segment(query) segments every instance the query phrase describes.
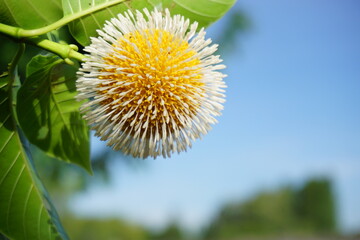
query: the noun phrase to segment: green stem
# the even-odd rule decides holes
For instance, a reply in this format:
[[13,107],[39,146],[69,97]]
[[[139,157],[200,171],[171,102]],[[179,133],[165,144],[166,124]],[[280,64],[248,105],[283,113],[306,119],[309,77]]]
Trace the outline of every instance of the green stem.
[[33,37],[35,38],[31,38],[27,39],[28,42],[34,45],[46,50],[54,53],[58,55],[65,60],[65,62],[69,64],[73,64],[70,59],[71,58],[75,59],[82,62],[85,57],[84,55],[76,51],[78,50],[77,46],[72,44],[68,45],[66,44],[62,44],[38,37]]
[[[32,38],[28,38],[23,40],[24,42],[28,42],[31,44],[39,47],[54,53],[58,55],[64,59],[68,64],[72,64],[71,60],[69,59],[72,58],[79,60],[77,61],[82,61],[85,57],[84,55],[78,52],[78,48],[77,46],[72,44],[68,45],[66,44],[62,44],[38,37],[34,37]],[[2,24],[0,22],[0,28]]]
[[0,23],[0,32],[8,35],[18,39],[32,37],[42,35],[59,28],[69,23],[70,22],[90,14],[95,12],[112,6],[126,1],[128,0],[115,0],[113,1],[104,3],[88,9],[69,15],[65,16],[61,19],[49,25],[42,28],[35,29],[29,30],[11,26],[3,24]]
[[16,75],[15,70],[18,63],[25,50],[25,45],[24,43],[20,43],[17,51],[9,66],[8,70],[10,78],[10,80],[8,84],[10,93],[11,94],[13,82],[14,82],[15,76]]
[[39,47],[54,53],[58,55],[64,59],[67,64],[73,64],[73,62],[69,59],[72,58],[82,61],[86,56],[76,51],[78,50],[76,46],[71,44],[70,45],[60,44],[46,39],[42,39],[38,37],[51,31],[59,28],[69,23],[70,22],[90,14],[123,2],[128,0],[113,0],[82,11],[66,16],[59,20],[45,27],[31,30],[24,29],[0,23],[0,32],[16,39],[24,39],[25,42],[28,42]]

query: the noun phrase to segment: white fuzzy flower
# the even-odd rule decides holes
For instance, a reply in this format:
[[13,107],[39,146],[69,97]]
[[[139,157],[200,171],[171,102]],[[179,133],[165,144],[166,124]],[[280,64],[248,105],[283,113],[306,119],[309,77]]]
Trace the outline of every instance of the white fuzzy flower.
[[203,28],[196,34],[198,23],[190,24],[189,20],[179,15],[171,16],[167,9],[163,12],[156,10],[150,12],[145,8],[142,13],[138,10],[134,15],[130,10],[107,22],[102,30],[98,30],[99,37],[91,39],[91,45],[84,48],[89,53],[78,73],[79,77],[77,81],[78,100],[89,99],[82,106],[81,111],[91,127],[102,140],[107,140],[107,145],[137,157],[159,156],[170,157],[170,153],[184,151],[191,146],[193,141],[205,134],[211,129],[211,125],[217,122],[214,117],[219,115],[223,108],[225,84],[223,80],[225,75],[217,71],[225,67],[218,56],[213,55],[217,49],[217,45],[211,45],[211,39],[205,39],[205,33]]

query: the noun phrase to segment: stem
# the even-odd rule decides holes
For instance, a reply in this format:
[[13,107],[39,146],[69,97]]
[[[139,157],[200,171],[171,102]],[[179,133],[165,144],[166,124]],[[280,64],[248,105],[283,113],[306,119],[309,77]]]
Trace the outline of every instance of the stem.
[[10,95],[12,91],[12,87],[15,77],[15,70],[18,63],[25,50],[25,44],[20,42],[19,47],[14,57],[9,66],[9,68],[8,70],[10,79],[8,85],[9,88],[7,89],[10,91]]
[[66,44],[62,44],[38,37],[33,37],[35,38],[31,38],[27,39],[28,42],[34,45],[54,53],[58,55],[65,60],[66,63],[71,64],[72,64],[70,58],[73,58],[79,61],[84,61],[82,60],[86,57],[84,55],[76,51],[78,50],[77,46],[72,44],[68,45]]
[[0,32],[4,33],[18,39],[21,38],[25,38],[37,36],[41,35],[46,34],[46,33],[59,28],[69,23],[70,22],[90,14],[111,6],[127,1],[128,0],[115,0],[113,1],[104,3],[88,9],[69,15],[65,16],[61,19],[49,25],[42,28],[35,29],[29,30],[11,26],[0,23]]

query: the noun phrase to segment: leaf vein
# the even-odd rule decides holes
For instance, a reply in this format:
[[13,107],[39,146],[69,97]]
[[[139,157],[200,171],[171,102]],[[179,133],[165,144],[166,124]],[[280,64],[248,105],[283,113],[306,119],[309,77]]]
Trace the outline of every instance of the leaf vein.
[[82,11],[81,1],[79,0],[78,0],[79,6],[79,11]]
[[[6,121],[10,118],[10,114],[7,115],[7,116],[3,121],[0,126],[0,128],[2,128]],[[0,151],[1,153],[1,149]]]
[[115,14],[113,12],[110,8],[106,8],[107,11],[111,13],[109,14],[111,14],[113,18],[116,18]]
[[13,130],[9,137],[6,141],[4,145],[2,147],[0,151],[1,154],[2,152],[10,141],[10,140],[13,136],[15,133]]
[[10,98],[6,97],[3,99],[4,100],[0,102],[0,105],[5,104],[3,103],[7,103],[5,102]]
[[23,219],[22,217],[23,221],[24,235],[24,239],[28,239],[27,236],[27,234],[25,220],[27,207],[31,193],[33,189],[34,185],[32,183],[25,199],[24,209],[23,214]]
[[[39,211],[38,222],[37,226],[40,226],[41,218],[42,212],[44,208],[44,206],[42,206]],[[38,229],[38,239],[41,240],[43,240],[41,238],[40,231],[40,227]]]
[[13,162],[12,162],[10,166],[4,175],[3,175],[1,180],[0,181],[0,186],[1,186],[3,182],[11,170],[15,164],[20,154],[20,150],[18,154],[16,157]]
[[97,24],[99,29],[101,28],[101,27],[100,23],[99,23],[94,15],[95,14],[91,14],[92,18],[93,18],[95,23]]
[[87,28],[86,30],[85,25],[81,17],[79,20],[81,24],[84,31],[84,36],[85,34],[87,40],[88,39],[90,38],[87,32]]
[[61,109],[61,108],[57,101],[55,97],[55,94],[52,93],[52,90],[51,88],[50,90],[52,94],[51,95],[52,98],[55,106],[57,109],[61,118],[61,121],[63,122],[65,129],[66,127],[68,131],[69,130],[63,115]]
[[37,15],[39,16],[44,20],[45,20],[46,23],[51,23],[52,21],[50,20],[44,15],[35,7],[31,1],[32,0],[28,1],[27,0],[28,4],[32,7],[30,8],[33,8]]
[[17,186],[18,182],[24,171],[25,167],[25,165],[23,165],[22,169],[20,171],[19,175],[17,177],[16,182],[15,180],[14,185],[11,191],[10,197],[9,200],[9,205],[7,211],[6,218],[7,228],[10,233],[10,227],[9,229],[10,223],[9,224],[10,218],[10,214],[11,206],[13,202],[12,201],[13,196]]
[[12,12],[12,10],[9,6],[6,0],[4,0],[4,3],[5,5],[8,9],[14,21],[17,25],[19,25],[16,20],[14,16],[16,15]]

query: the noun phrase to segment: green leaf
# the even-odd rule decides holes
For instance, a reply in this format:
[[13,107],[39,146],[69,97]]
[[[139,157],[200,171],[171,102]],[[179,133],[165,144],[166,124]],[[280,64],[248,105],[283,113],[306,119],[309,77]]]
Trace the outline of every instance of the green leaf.
[[12,109],[11,90],[7,89],[7,86],[3,86],[0,90],[0,182],[0,231],[8,237],[14,239],[32,239],[36,240],[51,239],[68,239],[68,238],[62,227],[56,212],[51,203],[46,191],[38,178],[32,162],[28,157],[22,145],[20,133],[18,131]]
[[19,26],[26,29],[33,29],[43,27],[56,21],[62,18],[63,14],[62,9],[61,0],[0,0],[0,22],[3,23],[15,26]]
[[9,77],[9,73],[7,71],[3,73],[0,75],[0,88],[2,88],[6,86],[8,83],[9,79],[8,75]]
[[25,134],[29,141],[43,150],[49,155],[80,166],[91,172],[89,138],[89,132],[86,123],[82,118],[79,112],[80,103],[75,100],[76,90],[75,84],[77,68],[66,64],[56,56],[42,56],[40,55],[33,58],[27,67],[27,78],[25,82],[18,92],[17,103],[17,110],[18,120]]
[[[96,29],[101,29],[106,21],[129,9],[134,9],[142,10],[143,8],[154,9],[155,7],[164,9],[169,8],[172,14],[180,14],[194,21],[199,22],[199,27],[206,27],[220,18],[232,7],[236,0],[129,0],[109,8],[91,14],[72,22],[69,24],[70,32],[77,41],[84,46],[90,44],[90,37],[97,36]],[[64,16],[70,15],[106,2],[111,2],[111,0],[98,0],[92,3],[87,0],[71,1],[73,0],[62,0]]]

